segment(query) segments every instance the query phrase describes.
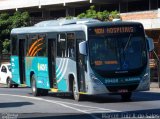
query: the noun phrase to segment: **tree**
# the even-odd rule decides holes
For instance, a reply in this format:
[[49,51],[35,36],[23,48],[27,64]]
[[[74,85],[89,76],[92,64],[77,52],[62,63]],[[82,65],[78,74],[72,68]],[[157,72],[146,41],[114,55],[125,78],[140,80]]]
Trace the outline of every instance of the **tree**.
[[12,24],[11,23],[11,28],[14,28],[28,26],[29,24],[29,16],[28,12],[24,12],[22,13],[18,11],[14,13],[14,15],[10,17],[10,20]]
[[9,19],[9,14],[5,13],[1,14],[0,15],[0,40],[3,42],[4,39],[9,37],[9,33],[10,33],[9,27],[11,24],[10,20]]
[[3,43],[3,48],[2,53],[6,53],[5,54],[9,53],[10,49],[10,40],[9,39],[5,39]]
[[110,12],[106,10],[102,11],[103,12],[98,12],[95,10],[95,6],[91,6],[89,10],[88,10],[84,13],[82,13],[77,16],[79,19],[84,18],[92,18],[97,19],[103,21],[111,21],[115,18],[119,18],[120,19],[121,18],[119,12],[118,11],[114,11]]
[[[21,27],[23,26],[27,26],[29,23],[29,18],[30,20],[28,12],[20,12],[18,11],[16,12],[12,15],[7,14],[9,13],[4,13],[0,14],[0,42],[1,40],[0,45],[0,54],[2,53],[2,49],[4,53],[5,51],[5,53],[8,52],[10,44],[10,40],[9,42],[10,37],[10,33],[13,28]],[[3,49],[2,48],[3,45]]]

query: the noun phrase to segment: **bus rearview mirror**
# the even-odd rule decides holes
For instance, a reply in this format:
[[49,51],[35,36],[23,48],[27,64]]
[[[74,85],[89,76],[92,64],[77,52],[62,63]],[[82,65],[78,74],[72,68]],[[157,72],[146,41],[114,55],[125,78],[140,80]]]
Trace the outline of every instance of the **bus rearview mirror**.
[[80,43],[79,44],[79,50],[80,54],[85,55],[87,55],[87,51],[86,53],[87,49],[86,51],[87,47],[86,49],[87,43],[88,42],[84,41]]
[[154,50],[154,43],[152,38],[147,37],[148,46],[149,48],[148,49],[150,52]]

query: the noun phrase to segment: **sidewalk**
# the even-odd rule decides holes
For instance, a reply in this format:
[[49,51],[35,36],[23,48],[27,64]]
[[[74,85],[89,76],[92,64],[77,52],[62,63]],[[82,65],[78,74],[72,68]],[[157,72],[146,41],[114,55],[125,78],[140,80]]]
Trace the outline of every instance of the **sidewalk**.
[[151,82],[150,85],[151,88],[159,88],[158,82]]
[[160,93],[160,88],[150,88],[149,92],[150,91],[151,92],[155,92]]
[[159,92],[160,94],[160,89],[157,82],[151,82],[150,85],[150,92]]

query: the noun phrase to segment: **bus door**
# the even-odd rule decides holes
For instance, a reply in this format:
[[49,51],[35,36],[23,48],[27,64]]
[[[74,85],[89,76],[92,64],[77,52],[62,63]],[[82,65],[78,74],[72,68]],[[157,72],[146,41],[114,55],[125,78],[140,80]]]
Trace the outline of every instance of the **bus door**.
[[53,88],[57,88],[56,81],[56,39],[48,39],[48,61],[49,73],[50,87]]
[[85,36],[84,38],[83,36],[85,35],[82,33],[76,34],[79,35],[75,37],[77,38],[76,41],[76,50],[77,48],[76,52],[77,51],[76,55],[77,69],[77,75],[78,83],[79,91],[82,92],[86,92],[86,87],[85,84],[86,86],[85,77],[85,72],[87,71],[86,62],[85,60],[86,56],[80,54],[79,51],[79,43],[83,41],[84,41]]
[[19,71],[20,75],[19,73],[20,77],[20,83],[23,84],[25,83],[25,44],[26,38],[23,36],[18,36],[18,42],[19,40],[18,46],[19,44],[18,48],[19,46],[18,50],[20,51],[18,51],[19,55]]

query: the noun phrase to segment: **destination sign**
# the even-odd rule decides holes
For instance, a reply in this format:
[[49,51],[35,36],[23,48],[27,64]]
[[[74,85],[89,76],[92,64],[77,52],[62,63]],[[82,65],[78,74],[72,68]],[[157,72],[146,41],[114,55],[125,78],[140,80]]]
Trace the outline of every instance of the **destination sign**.
[[135,32],[135,28],[131,26],[125,26],[123,27],[108,27],[110,28],[106,27],[100,28],[95,28],[92,30],[95,32],[93,33],[98,35],[103,34],[113,34],[126,33],[131,33]]

